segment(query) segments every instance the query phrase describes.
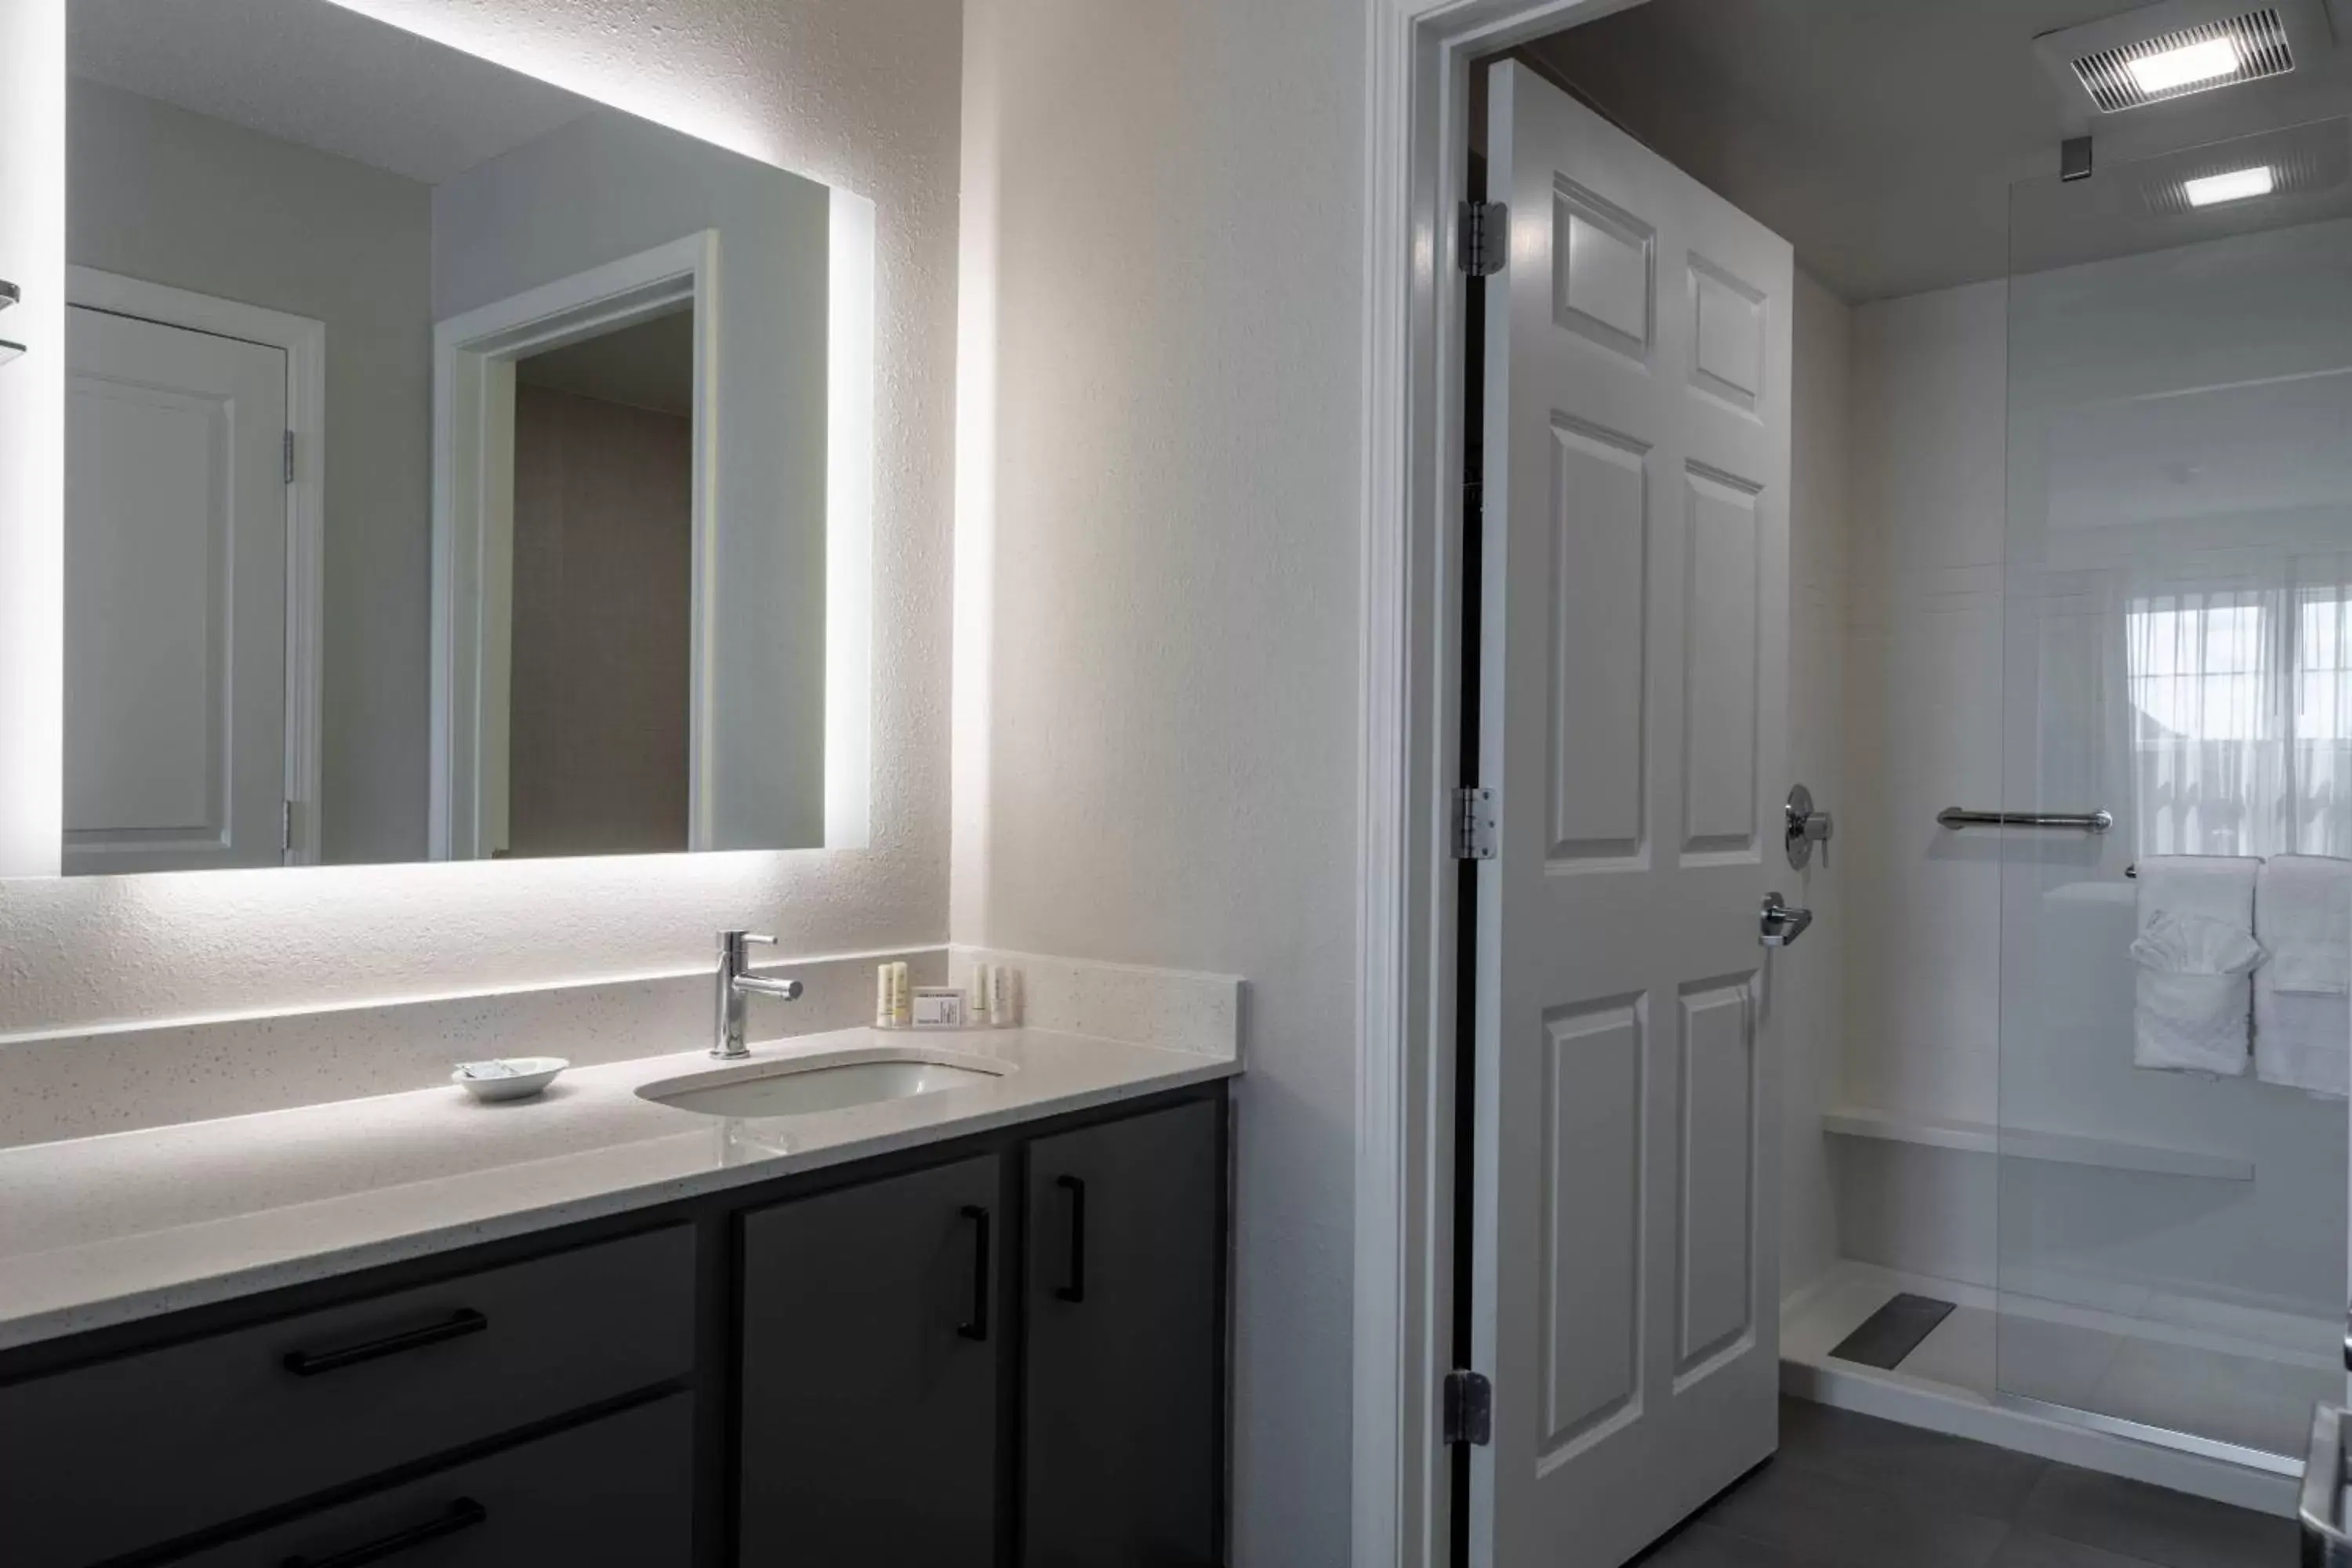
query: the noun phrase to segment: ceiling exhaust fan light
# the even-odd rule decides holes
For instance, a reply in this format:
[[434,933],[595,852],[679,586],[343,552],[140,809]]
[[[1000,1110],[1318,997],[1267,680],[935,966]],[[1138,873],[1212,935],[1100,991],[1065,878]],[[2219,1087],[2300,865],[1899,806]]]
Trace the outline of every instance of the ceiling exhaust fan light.
[[[2035,46],[2051,68],[2070,76],[2100,111],[2113,113],[2284,74],[2295,69],[2295,49],[2288,17],[2309,37],[2319,0],[2274,0],[2273,4],[2151,35],[2141,25],[2150,9],[2160,14],[2179,9],[2170,4],[2132,10],[2104,21],[2041,36]],[[2210,9],[2213,0],[2199,0],[2199,9]]]
[[2275,189],[2275,174],[2272,167],[2264,165],[2185,181],[2184,188],[2190,205],[2200,207],[2269,195]]
[[2235,43],[2226,37],[2216,37],[2128,60],[2126,67],[2142,92],[2152,97],[2197,83],[2231,76],[2241,68],[2241,56]]

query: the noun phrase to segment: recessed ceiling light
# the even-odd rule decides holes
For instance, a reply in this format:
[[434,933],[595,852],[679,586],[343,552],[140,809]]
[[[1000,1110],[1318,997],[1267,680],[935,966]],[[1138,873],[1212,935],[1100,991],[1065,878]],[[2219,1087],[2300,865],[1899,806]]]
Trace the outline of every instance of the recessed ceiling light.
[[2184,181],[2183,188],[2191,205],[2200,207],[2272,194],[2275,184],[2275,175],[2273,167],[2263,165]]
[[2128,60],[2126,66],[2144,94],[2153,97],[2193,84],[2229,76],[2238,69],[2241,58],[2234,43],[2226,37],[2216,37]]

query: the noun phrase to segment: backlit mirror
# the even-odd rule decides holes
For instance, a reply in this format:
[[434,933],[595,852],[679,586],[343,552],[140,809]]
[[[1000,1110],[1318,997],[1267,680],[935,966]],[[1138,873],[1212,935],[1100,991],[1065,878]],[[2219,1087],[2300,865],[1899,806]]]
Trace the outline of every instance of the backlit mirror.
[[865,477],[871,210],[859,199],[320,0],[70,0],[63,846],[67,874],[810,847],[863,837]]

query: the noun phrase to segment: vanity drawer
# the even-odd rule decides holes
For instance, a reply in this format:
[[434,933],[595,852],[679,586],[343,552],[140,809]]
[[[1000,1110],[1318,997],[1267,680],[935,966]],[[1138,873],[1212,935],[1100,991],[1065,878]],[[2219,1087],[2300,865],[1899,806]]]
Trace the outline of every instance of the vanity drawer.
[[680,1226],[311,1311],[0,1389],[0,1561],[14,1568],[66,1568],[202,1529],[688,1373],[694,1355],[695,1233]]
[[538,1563],[583,1568],[686,1568],[692,1547],[692,1421],[689,1397],[674,1395],[521,1445],[171,1562],[171,1568],[281,1568],[297,1562],[313,1568],[363,1562],[396,1568],[506,1568]]

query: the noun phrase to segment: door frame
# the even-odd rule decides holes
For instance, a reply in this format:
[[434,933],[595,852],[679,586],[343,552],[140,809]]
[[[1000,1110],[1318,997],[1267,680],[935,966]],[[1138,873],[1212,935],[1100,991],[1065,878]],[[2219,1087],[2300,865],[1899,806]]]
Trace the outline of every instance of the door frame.
[[326,461],[326,325],[320,321],[74,264],[67,265],[67,305],[279,349],[287,362],[287,426],[293,438],[293,475],[285,487],[287,602],[284,799],[290,812],[285,865],[319,865],[321,853],[321,814],[319,808],[322,750],[323,660],[322,616]]
[[[483,858],[481,749],[485,724],[483,631],[490,597],[483,590],[497,540],[512,538],[512,366],[518,359],[646,321],[689,303],[694,314],[693,408],[691,425],[688,850],[706,849],[711,841],[709,751],[714,733],[709,605],[714,602],[719,352],[719,230],[705,230],[436,321],[434,345],[432,595],[428,858],[435,860]],[[484,401],[503,377],[509,418],[499,426]]]
[[1440,1382],[1451,1364],[1457,901],[1448,811],[1461,725],[1461,465],[1464,449],[1464,279],[1455,264],[1457,211],[1469,171],[1469,61],[1630,7],[1643,0],[1372,0],[1367,48],[1360,605],[1356,1207],[1353,1337],[1352,1562],[1360,1568],[1445,1568],[1452,1528],[1451,1465],[1438,1431]]

